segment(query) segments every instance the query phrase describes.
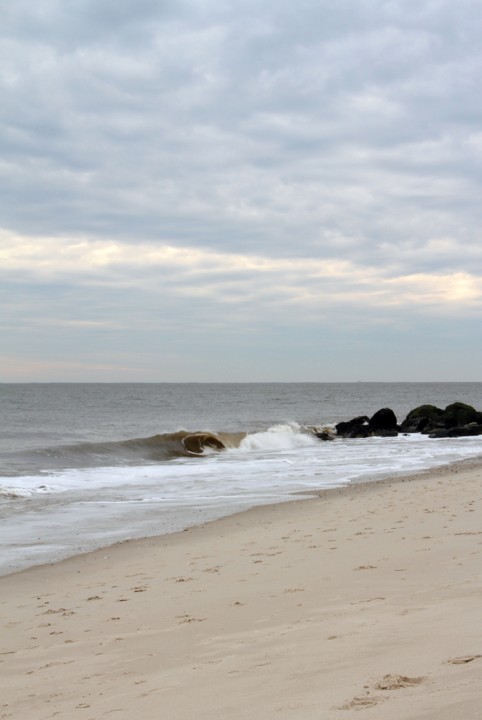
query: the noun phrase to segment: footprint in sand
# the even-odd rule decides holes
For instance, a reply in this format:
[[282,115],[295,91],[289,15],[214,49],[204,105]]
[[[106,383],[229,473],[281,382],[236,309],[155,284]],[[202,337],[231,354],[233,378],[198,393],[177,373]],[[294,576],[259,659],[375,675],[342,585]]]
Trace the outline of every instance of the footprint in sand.
[[[425,677],[410,677],[394,674],[387,674],[375,683],[373,687],[377,690],[393,690],[415,686],[424,682]],[[368,690],[365,696],[356,696],[338,709],[350,710],[348,709],[360,710],[377,705],[381,701],[388,700],[387,696],[372,696]]]
[[206,621],[205,620],[208,618],[198,618],[187,615],[182,615],[184,616],[178,616],[178,624],[187,624]]
[[369,565],[362,565],[355,568],[353,569],[358,571],[362,570],[366,570],[377,569],[377,566]]
[[379,702],[383,702],[386,698],[378,696],[371,696],[368,694],[364,696],[356,696],[351,700],[344,704],[338,709],[345,710],[360,710],[377,705]]
[[452,658],[447,661],[446,660],[447,664],[455,664],[453,665],[466,664],[471,662],[474,660],[482,658],[482,654],[476,654],[474,655],[470,655]]
[[374,688],[382,690],[391,690],[409,687],[419,685],[425,681],[425,677],[420,676],[418,677],[409,677],[401,675],[392,674],[388,674],[375,683]]
[[74,615],[75,613],[73,610],[64,608],[60,608],[56,609],[49,609],[40,614],[45,615],[59,614],[64,617]]

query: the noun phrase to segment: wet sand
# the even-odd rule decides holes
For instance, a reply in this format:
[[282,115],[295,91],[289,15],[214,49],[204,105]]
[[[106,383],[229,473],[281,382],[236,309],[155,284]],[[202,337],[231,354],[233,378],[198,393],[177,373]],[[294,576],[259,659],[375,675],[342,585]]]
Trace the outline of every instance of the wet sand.
[[471,720],[482,716],[482,464],[461,464],[415,477],[353,486],[321,493],[319,498],[258,508],[170,536],[133,541],[0,578],[1,652],[0,720],[129,718],[183,720],[273,719],[332,720],[355,717],[379,720]]

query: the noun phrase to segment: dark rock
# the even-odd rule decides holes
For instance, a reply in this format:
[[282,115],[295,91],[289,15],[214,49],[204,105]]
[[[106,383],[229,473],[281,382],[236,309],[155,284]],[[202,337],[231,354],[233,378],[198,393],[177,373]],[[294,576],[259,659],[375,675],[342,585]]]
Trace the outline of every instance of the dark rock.
[[367,425],[363,425],[353,429],[346,437],[353,438],[365,438],[370,437],[371,434],[369,430]]
[[389,408],[382,408],[375,413],[370,419],[368,425],[370,431],[378,434],[378,431],[398,431],[397,419],[393,410]]
[[456,402],[447,406],[439,420],[442,421],[446,428],[461,427],[477,421],[477,411],[471,406],[460,402]]
[[436,429],[433,429],[429,432],[425,434],[428,434],[429,438],[445,438],[454,437],[452,429],[446,428],[440,428]]
[[468,425],[453,429],[457,436],[475,436],[482,435],[482,424],[477,423],[469,423]]
[[397,429],[391,430],[385,430],[381,429],[381,430],[372,431],[370,434],[374,436],[381,437],[397,437],[399,433]]
[[444,411],[438,407],[428,404],[424,404],[410,411],[405,419],[400,426],[400,430],[405,433],[422,432],[428,427],[435,428],[438,420]]
[[338,437],[339,436],[348,438],[365,437],[369,436],[368,424],[369,420],[368,416],[359,416],[349,421],[341,422],[335,426]]
[[437,429],[428,434],[430,438],[443,438],[454,437],[475,436],[482,435],[482,424],[472,423],[467,425],[458,427],[444,428]]
[[465,427],[471,423],[480,423],[480,414],[471,406],[460,402],[456,402],[449,405],[437,415],[428,420],[420,430],[425,434],[433,435],[435,437],[445,437],[447,436],[454,437],[459,435],[445,435],[439,431]]
[[[400,432],[405,434],[421,432],[435,438],[470,436],[482,435],[482,413],[466,403],[456,402],[447,406],[444,410],[429,404],[419,406],[410,411],[399,427],[397,423],[397,419],[393,410],[389,408],[383,408],[378,411],[370,418],[366,416],[358,416],[348,421],[338,423],[335,427],[336,431],[336,436],[346,438],[365,438],[370,436],[395,437]],[[333,432],[328,428],[323,428],[315,435],[323,440],[333,440]]]

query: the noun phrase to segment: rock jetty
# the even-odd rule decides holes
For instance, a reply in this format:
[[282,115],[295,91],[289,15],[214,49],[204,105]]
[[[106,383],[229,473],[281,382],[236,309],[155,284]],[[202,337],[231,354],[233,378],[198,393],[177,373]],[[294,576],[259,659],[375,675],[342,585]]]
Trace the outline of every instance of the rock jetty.
[[471,406],[461,402],[455,402],[442,409],[429,404],[419,406],[410,411],[404,420],[399,425],[394,411],[390,408],[383,408],[379,410],[371,417],[364,415],[336,424],[335,431],[325,428],[316,434],[321,440],[331,440],[337,437],[346,438],[364,438],[372,436],[393,437],[399,434],[422,433],[432,438],[440,438],[482,435],[482,413]]

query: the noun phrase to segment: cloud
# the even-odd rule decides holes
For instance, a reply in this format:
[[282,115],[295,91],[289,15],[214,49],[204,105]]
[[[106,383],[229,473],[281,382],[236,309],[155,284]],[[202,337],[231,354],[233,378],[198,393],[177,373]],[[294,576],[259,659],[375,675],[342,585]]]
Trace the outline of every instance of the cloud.
[[[311,257],[274,258],[263,254],[249,255],[150,243],[137,244],[135,249],[121,242],[83,239],[70,240],[66,238],[24,238],[3,233],[0,260],[3,270],[12,279],[16,275],[24,280],[52,284],[64,284],[67,280],[70,285],[127,288],[133,292],[175,298],[205,299],[215,306],[243,304],[272,312],[286,313],[291,306],[308,313],[316,308],[325,307],[363,310],[394,308],[403,308],[418,312],[422,310],[453,314],[454,310],[480,311],[482,303],[482,277],[468,272],[412,273],[396,273],[396,267],[365,266],[337,257],[317,259]],[[441,241],[439,249],[446,252],[452,249],[451,243]],[[89,326],[103,322],[79,321]]]
[[0,32],[0,157],[1,271],[9,289],[3,313],[9,323],[32,315],[38,323],[53,320],[82,334],[105,322],[111,328],[153,322],[154,308],[169,322],[211,323],[209,328],[271,326],[273,322],[321,324],[357,317],[364,325],[400,323],[404,311],[418,318],[479,316],[482,269],[480,191],[482,178],[480,5],[474,0],[425,0],[412,7],[396,0],[278,3],[150,0],[42,1],[34,6],[20,0],[6,8]]

